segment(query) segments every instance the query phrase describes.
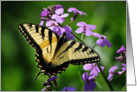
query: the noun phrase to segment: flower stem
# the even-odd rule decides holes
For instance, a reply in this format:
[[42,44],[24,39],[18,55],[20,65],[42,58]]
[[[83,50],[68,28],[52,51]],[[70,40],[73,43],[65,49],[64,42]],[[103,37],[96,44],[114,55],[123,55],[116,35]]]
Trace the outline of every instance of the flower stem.
[[[111,91],[113,91],[113,89],[110,83],[107,79],[107,78],[101,68],[99,64],[97,63],[99,62],[96,63],[99,68],[99,70],[100,70],[102,75],[105,80]],[[77,36],[73,33],[72,33],[74,36],[84,44],[85,44],[84,41],[83,41]],[[96,46],[95,44],[93,48]]]
[[78,36],[73,33],[72,33],[74,36],[84,44],[85,44],[84,41],[81,40]]
[[101,68],[98,62],[96,63],[98,67],[101,72],[102,75],[105,80],[111,91],[114,91],[110,83],[107,79],[107,78]]
[[82,41],[83,38],[83,34],[82,32],[81,39]]
[[71,20],[69,24],[70,27],[70,24],[74,21]]
[[84,81],[83,83],[81,76],[81,73],[82,72],[78,71],[78,75],[82,84],[84,85]]

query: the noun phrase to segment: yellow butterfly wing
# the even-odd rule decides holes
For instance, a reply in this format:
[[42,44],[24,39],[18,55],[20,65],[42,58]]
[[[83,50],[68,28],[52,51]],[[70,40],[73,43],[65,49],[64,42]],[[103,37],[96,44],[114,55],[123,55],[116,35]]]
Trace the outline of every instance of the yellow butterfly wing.
[[29,23],[22,23],[24,24],[20,24],[18,27],[20,31],[31,45],[36,49],[36,55],[37,59],[36,60],[38,63],[38,67],[41,69],[38,75],[41,73],[43,73],[48,76],[55,75],[58,73],[60,73],[66,69],[70,63],[75,65],[79,65],[88,63],[92,63],[100,61],[100,58],[96,51],[81,43],[76,41],[71,40],[67,40],[65,37],[65,34],[59,37],[59,36],[46,27],[44,27],[37,25]]
[[88,63],[92,63],[99,62],[100,60],[100,58],[97,52],[93,49],[79,42],[71,40],[69,40],[65,42],[64,43],[56,54],[54,58],[53,59],[52,67],[53,66],[55,67],[61,65],[65,63],[70,63],[76,65],[82,65]]
[[[39,63],[44,62],[42,64],[48,64],[52,61],[51,60],[53,57],[54,56],[56,47],[57,47],[58,39],[59,38],[58,35],[57,35],[49,29],[48,28],[33,24],[29,23],[22,23],[24,24],[20,24],[18,27],[20,31],[31,45],[33,47],[36,49],[36,54],[37,60],[35,60]],[[42,68],[42,66],[43,65],[39,64],[38,67]]]

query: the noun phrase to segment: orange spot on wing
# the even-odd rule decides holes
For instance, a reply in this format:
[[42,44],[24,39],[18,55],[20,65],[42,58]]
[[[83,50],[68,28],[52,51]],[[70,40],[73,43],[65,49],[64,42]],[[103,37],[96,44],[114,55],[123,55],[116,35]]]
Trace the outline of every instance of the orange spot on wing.
[[[49,40],[47,40],[43,42],[40,44],[41,49],[42,49],[47,46],[49,45]],[[52,43],[57,41],[57,38],[55,37],[52,38]]]

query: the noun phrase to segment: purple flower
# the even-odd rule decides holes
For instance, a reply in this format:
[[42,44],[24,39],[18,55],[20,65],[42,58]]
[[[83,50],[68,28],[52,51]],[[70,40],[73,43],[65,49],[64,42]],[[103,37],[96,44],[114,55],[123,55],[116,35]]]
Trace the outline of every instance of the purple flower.
[[[90,75],[94,74],[94,76],[97,76],[100,71],[97,65],[95,64],[97,63],[92,63],[94,64],[85,64],[83,67],[83,69],[87,71],[88,70],[90,70]],[[101,66],[101,69],[104,70],[104,68],[105,67]]]
[[83,14],[86,15],[87,15],[87,14],[83,12],[78,10],[75,8],[72,7],[68,9],[68,12],[74,12],[76,14],[72,17],[74,18],[71,18],[72,21],[76,21],[74,20],[76,19],[78,14],[83,15]]
[[57,5],[55,6],[56,10],[59,9],[64,7],[60,5],[59,5]]
[[46,88],[44,88],[40,91],[46,91]]
[[108,40],[106,36],[101,35],[97,33],[93,33],[93,37],[94,36],[99,38],[96,43],[98,45],[102,47],[106,46],[105,45],[105,43],[107,47],[111,47],[112,46],[110,42]]
[[114,74],[117,74],[117,72],[113,72],[117,69],[119,68],[115,65],[109,69],[109,73],[108,80],[111,81],[113,77]]
[[59,9],[58,9],[54,12],[57,14],[53,14],[51,18],[56,20],[57,23],[61,23],[61,24],[65,21],[64,17],[66,17],[70,14],[63,14],[64,10],[65,9],[61,8]]
[[58,24],[54,21],[47,21],[46,24],[46,26],[50,27],[49,26],[55,27],[53,26],[58,26]]
[[84,86],[85,91],[87,91],[91,90],[91,91],[95,89],[96,85],[94,81],[95,80],[94,75],[90,75],[89,77],[87,72],[85,72],[82,76],[83,81],[85,81],[86,82]]
[[53,31],[60,36],[65,32],[65,29],[62,27],[54,27]]
[[50,82],[55,80],[59,77],[56,76],[54,77],[50,77],[52,78],[48,79],[48,82]]
[[65,26],[66,34],[66,39],[69,39],[74,40],[75,38],[75,37],[72,33],[72,29],[67,25]]
[[75,91],[77,89],[73,87],[68,87],[68,88],[65,87],[61,90],[64,91]]
[[121,70],[126,71],[126,64],[122,63],[124,64],[120,64],[123,66],[125,66],[121,68],[123,69]]
[[126,64],[122,63],[124,64],[120,64],[125,67],[120,68],[122,69],[122,71],[118,71],[119,76],[120,75],[124,75],[122,74],[126,73]]
[[116,60],[121,61],[125,61],[127,59],[125,57],[121,56],[117,57],[115,57]]
[[44,17],[48,16],[49,12],[48,10],[44,8],[44,11],[41,12],[41,17]]
[[44,22],[43,20],[42,20],[39,25],[42,26],[43,26]]
[[43,83],[45,88],[42,89],[42,91],[52,91],[52,86],[53,88],[52,80],[54,84],[56,87],[58,86],[56,80],[56,79],[59,77],[55,76],[53,77],[52,77],[45,82]]
[[78,14],[82,15],[84,14],[85,15],[87,15],[87,14],[83,12],[78,10],[75,8],[72,7],[68,9],[68,12],[80,13]]
[[117,53],[120,53],[126,51],[125,47],[124,49],[124,44],[118,51],[117,49]]
[[124,44],[118,51],[117,49],[117,53],[121,53],[120,56],[114,58],[116,59],[116,60],[125,62],[126,60],[126,49],[124,48]]
[[54,31],[56,31],[52,29],[56,29],[54,28],[58,26],[58,24],[54,21],[47,21],[46,24],[46,26],[50,29]]
[[95,30],[96,28],[96,26],[95,25],[91,25],[87,24],[84,22],[80,22],[76,24],[78,25],[76,26],[80,26],[80,28],[79,28],[74,32],[79,33],[83,33],[87,36],[89,36],[93,34],[93,32],[89,29]]
[[63,27],[59,27],[57,23],[54,21],[47,21],[46,23],[46,27],[47,25],[49,29],[50,29],[60,36],[65,32],[65,29]]
[[52,78],[48,79],[49,84],[52,80],[53,81],[55,86],[57,87],[58,86],[56,80],[58,77],[57,76],[53,76],[55,77],[50,77]]

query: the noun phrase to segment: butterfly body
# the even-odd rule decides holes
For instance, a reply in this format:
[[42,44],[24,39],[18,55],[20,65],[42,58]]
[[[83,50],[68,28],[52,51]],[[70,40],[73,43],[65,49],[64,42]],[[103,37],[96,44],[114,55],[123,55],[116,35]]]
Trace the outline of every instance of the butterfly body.
[[99,62],[100,60],[100,58],[97,52],[93,49],[80,42],[72,40],[69,40],[65,38],[66,36],[65,32],[64,34],[60,36],[55,33],[51,30],[46,27],[45,27],[30,23],[22,23],[24,24],[20,24],[18,27],[20,31],[24,36],[31,46],[35,48],[36,50],[36,55],[35,53],[36,59],[37,63],[38,61],[38,66],[40,69],[40,70],[39,74],[44,73],[44,74],[49,76],[49,77],[53,75],[57,75],[57,73],[61,73],[61,72],[66,70],[66,68],[70,65],[68,64],[78,65],[82,65],[88,63],[92,63]]

